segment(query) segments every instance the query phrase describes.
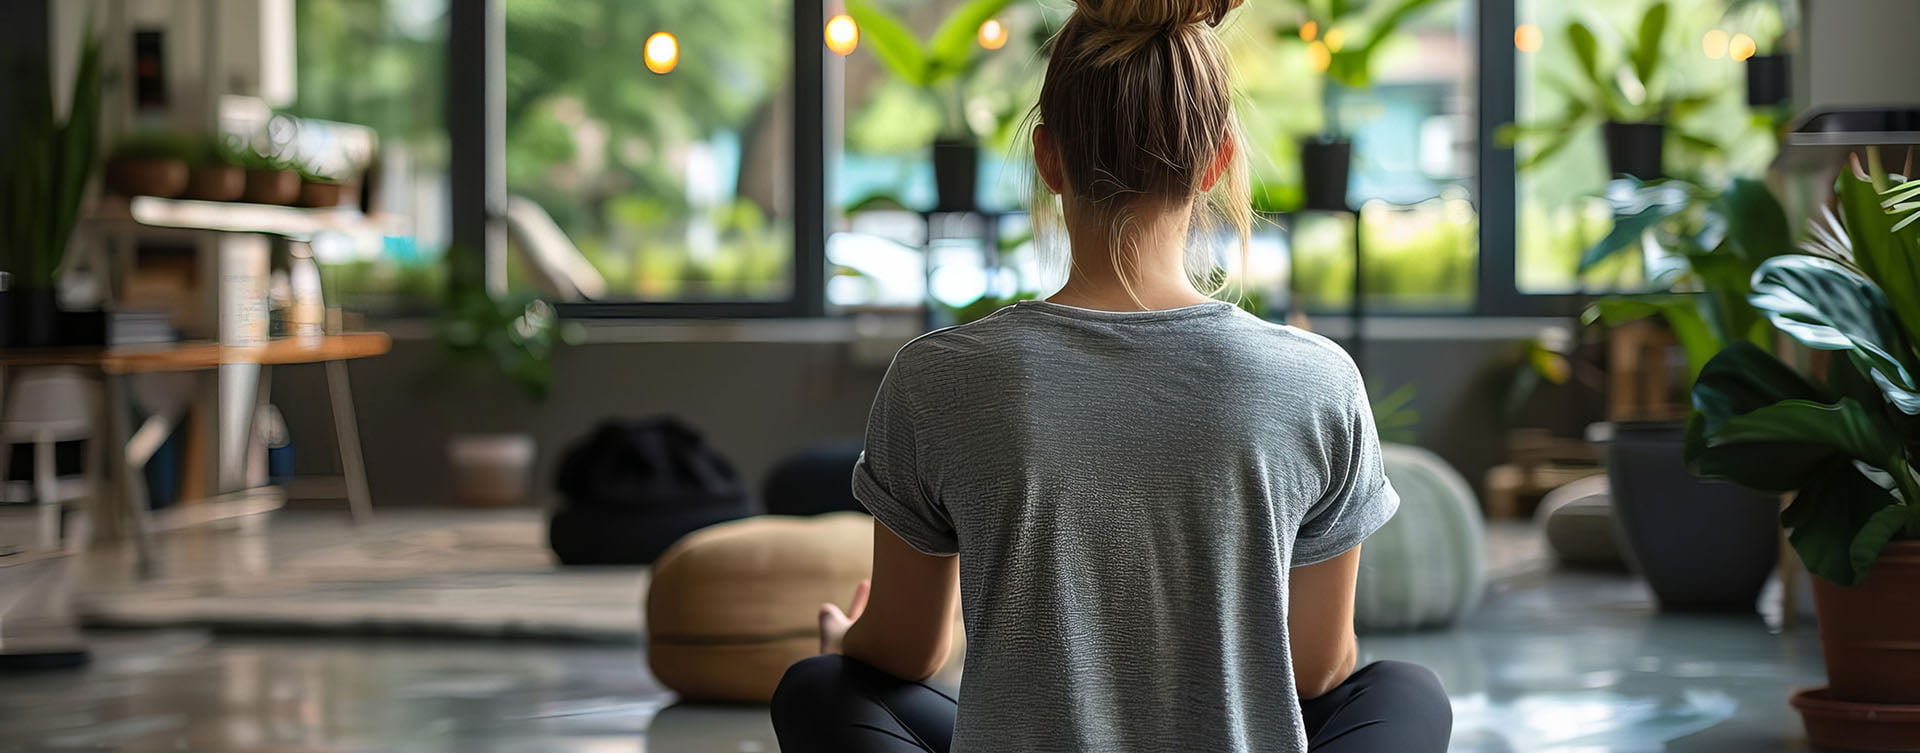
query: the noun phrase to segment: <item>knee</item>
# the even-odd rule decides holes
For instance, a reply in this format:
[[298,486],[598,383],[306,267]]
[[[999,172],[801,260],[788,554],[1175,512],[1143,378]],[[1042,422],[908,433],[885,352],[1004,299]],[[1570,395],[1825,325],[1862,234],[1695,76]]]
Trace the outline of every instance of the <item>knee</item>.
[[1364,684],[1369,693],[1385,694],[1392,697],[1395,706],[1419,710],[1433,716],[1450,720],[1452,715],[1450,701],[1438,676],[1427,667],[1403,661],[1383,660],[1368,665],[1355,674],[1354,679]]
[[830,695],[832,689],[843,683],[847,670],[847,658],[837,654],[822,654],[801,660],[790,666],[778,684],[771,700],[772,711],[776,718],[792,713],[806,715],[805,705]]

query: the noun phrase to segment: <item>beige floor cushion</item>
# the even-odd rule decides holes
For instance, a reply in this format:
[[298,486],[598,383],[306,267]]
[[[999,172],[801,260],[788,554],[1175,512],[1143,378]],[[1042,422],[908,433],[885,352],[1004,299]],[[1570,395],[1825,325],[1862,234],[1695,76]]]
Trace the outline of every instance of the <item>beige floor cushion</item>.
[[760,516],[715,525],[689,534],[664,553],[655,564],[646,607],[649,663],[656,678],[689,701],[766,703],[788,665],[818,652],[818,607],[825,601],[847,608],[856,584],[870,575],[872,564],[872,518],[864,514],[847,512],[810,517]]

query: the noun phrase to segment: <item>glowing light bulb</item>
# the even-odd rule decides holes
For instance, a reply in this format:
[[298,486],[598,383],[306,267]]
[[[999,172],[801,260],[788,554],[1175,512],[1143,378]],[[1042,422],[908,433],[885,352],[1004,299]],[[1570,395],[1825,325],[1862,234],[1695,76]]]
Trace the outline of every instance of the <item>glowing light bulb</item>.
[[980,25],[977,35],[977,41],[982,48],[989,50],[997,50],[1005,46],[1009,38],[1009,31],[1005,24],[997,18],[990,18]]
[[1302,25],[1299,29],[1299,36],[1304,41],[1311,42],[1317,39],[1319,28],[1317,22],[1309,20]]
[[825,26],[824,31],[825,43],[829,50],[840,56],[846,56],[855,50],[859,42],[860,32],[858,25],[852,17],[846,14],[839,14],[832,17]]
[[1330,68],[1331,60],[1331,52],[1326,44],[1320,41],[1315,41],[1308,44],[1307,55],[1309,64],[1317,72],[1325,72]]
[[1754,39],[1747,34],[1741,33],[1732,36],[1729,42],[1729,54],[1734,61],[1745,61],[1757,54],[1757,45]]
[[1544,45],[1544,34],[1540,27],[1532,24],[1523,24],[1516,27],[1514,34],[1514,45],[1519,51],[1529,53],[1537,53]]
[[1339,52],[1344,45],[1345,38],[1346,34],[1344,30],[1336,27],[1327,29],[1324,39],[1324,43],[1331,52]]
[[679,51],[677,40],[673,34],[662,31],[649,36],[643,48],[643,58],[646,66],[652,73],[664,75],[674,70],[677,66]]
[[1727,32],[1720,29],[1714,29],[1705,33],[1702,39],[1702,48],[1705,55],[1710,59],[1721,59],[1729,53],[1730,40]]

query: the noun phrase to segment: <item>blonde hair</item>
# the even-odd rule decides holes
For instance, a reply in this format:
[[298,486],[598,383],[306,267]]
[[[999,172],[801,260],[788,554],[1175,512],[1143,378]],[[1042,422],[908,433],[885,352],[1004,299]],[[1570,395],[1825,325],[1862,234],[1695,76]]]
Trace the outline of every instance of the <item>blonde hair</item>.
[[[1250,245],[1252,218],[1245,140],[1233,104],[1234,95],[1226,51],[1212,29],[1245,0],[1077,0],[1074,12],[1050,42],[1050,56],[1040,95],[1028,120],[1046,125],[1067,183],[1057,198],[1034,169],[1030,208],[1036,241],[1043,250],[1066,251],[1064,204],[1070,201],[1108,229],[1113,267],[1130,297],[1140,303],[1132,288],[1135,249],[1130,232],[1143,208],[1194,205],[1184,267],[1197,289],[1214,296],[1226,289],[1229,277],[1216,269],[1209,244],[1196,242],[1229,225],[1236,231],[1242,268]],[[1223,148],[1233,149],[1228,163],[1209,191],[1204,185]]]

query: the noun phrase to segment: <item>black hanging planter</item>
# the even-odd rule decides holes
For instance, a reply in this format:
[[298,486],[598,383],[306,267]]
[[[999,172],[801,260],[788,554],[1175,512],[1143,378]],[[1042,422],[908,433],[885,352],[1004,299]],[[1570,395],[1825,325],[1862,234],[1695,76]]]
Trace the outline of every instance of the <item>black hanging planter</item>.
[[1610,171],[1614,176],[1628,175],[1646,182],[1665,178],[1663,169],[1665,126],[1657,123],[1624,123],[1611,121],[1604,124],[1604,138]]
[[1328,140],[1309,140],[1301,142],[1300,153],[1304,198],[1303,208],[1312,211],[1348,211],[1350,207],[1347,201],[1351,168],[1352,142],[1342,139]]
[[1791,82],[1791,57],[1784,55],[1763,55],[1749,58],[1746,62],[1746,89],[1747,103],[1750,107],[1769,108],[1785,103],[1789,99]]
[[979,147],[976,142],[965,140],[941,139],[932,143],[932,158],[937,195],[936,210],[954,212],[971,211],[976,208],[976,196],[978,177]]

